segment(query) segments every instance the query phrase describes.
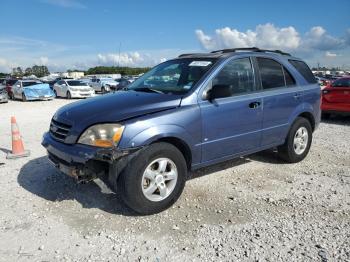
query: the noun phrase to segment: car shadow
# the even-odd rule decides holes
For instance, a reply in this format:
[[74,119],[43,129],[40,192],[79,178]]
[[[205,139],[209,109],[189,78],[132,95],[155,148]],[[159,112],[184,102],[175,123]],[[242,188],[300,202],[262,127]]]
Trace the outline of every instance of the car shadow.
[[71,200],[76,200],[81,204],[83,208],[97,208],[109,213],[116,214],[120,214],[126,216],[137,216],[137,214],[124,205],[118,194],[112,194],[102,193],[100,187],[93,182],[85,184],[77,184],[74,179],[61,173],[52,166],[47,157],[41,157],[36,159],[31,160],[22,167],[17,178],[19,185],[30,192],[48,201],[53,202]]
[[[17,178],[19,185],[28,191],[50,202],[59,202],[69,200],[77,200],[85,209],[96,208],[112,214],[118,214],[126,216],[137,216],[139,215],[124,205],[119,194],[104,193],[98,185],[93,182],[85,184],[77,184],[74,179],[61,173],[53,167],[46,156],[31,160],[24,165],[22,167]],[[191,180],[215,173],[223,170],[236,167],[253,161],[257,161],[271,163],[284,163],[276,158],[275,152],[271,151],[263,151],[263,152],[227,161],[194,171],[189,174],[189,179]]]
[[350,116],[342,115],[331,114],[328,118],[322,118],[321,121],[328,124],[334,124],[341,125],[350,126]]

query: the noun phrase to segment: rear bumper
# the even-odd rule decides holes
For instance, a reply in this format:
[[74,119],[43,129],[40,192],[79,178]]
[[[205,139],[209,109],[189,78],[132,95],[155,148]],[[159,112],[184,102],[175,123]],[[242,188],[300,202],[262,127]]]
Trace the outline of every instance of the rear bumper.
[[321,107],[322,112],[337,112],[350,113],[350,103],[328,103],[322,102]]
[[101,172],[105,173],[108,170],[109,166],[114,164],[126,156],[139,150],[141,148],[135,148],[123,150],[117,149],[118,148],[103,149],[81,144],[66,144],[54,140],[48,132],[43,135],[42,145],[46,148],[50,162],[62,172],[80,181],[88,181],[98,176]]

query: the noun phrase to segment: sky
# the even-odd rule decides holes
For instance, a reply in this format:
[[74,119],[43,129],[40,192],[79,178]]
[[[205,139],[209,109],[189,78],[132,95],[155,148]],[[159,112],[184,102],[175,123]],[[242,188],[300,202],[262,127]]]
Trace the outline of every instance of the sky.
[[295,0],[291,1],[259,0],[232,1],[226,0],[174,0],[170,1],[162,0],[131,0],[127,1],[109,0],[1,0],[0,33],[0,72],[10,72],[13,67],[19,66],[26,68],[35,64],[48,66],[50,71],[64,71],[68,69],[86,69],[96,66],[130,66],[134,67],[153,66],[161,62],[187,52],[204,52],[226,48],[258,46],[256,47],[282,50],[302,58],[311,66],[334,66],[350,69],[350,0]]

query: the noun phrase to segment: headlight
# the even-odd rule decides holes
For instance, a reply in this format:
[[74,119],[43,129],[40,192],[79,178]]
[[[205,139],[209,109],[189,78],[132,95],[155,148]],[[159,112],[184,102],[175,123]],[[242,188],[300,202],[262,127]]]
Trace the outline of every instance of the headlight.
[[117,146],[122,136],[123,130],[124,130],[124,126],[117,124],[100,124],[89,127],[82,135],[81,135],[77,143],[84,144],[99,147],[110,147]]

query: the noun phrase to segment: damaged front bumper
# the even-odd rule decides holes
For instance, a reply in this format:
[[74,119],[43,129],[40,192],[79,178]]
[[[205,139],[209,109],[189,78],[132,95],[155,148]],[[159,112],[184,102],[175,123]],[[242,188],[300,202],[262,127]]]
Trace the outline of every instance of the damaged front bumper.
[[125,162],[126,156],[136,152],[142,148],[132,148],[123,150],[115,148],[101,148],[80,144],[66,144],[59,142],[52,138],[48,132],[43,135],[42,145],[47,149],[49,161],[63,173],[74,178],[79,182],[87,182],[109,172],[114,172],[114,178],[116,176],[115,172],[120,172],[121,168],[119,162]]

